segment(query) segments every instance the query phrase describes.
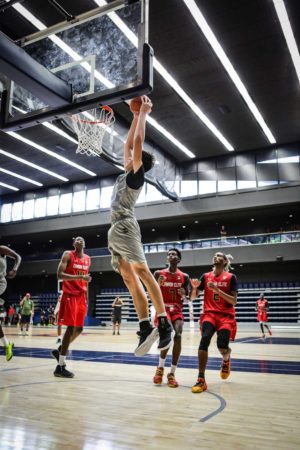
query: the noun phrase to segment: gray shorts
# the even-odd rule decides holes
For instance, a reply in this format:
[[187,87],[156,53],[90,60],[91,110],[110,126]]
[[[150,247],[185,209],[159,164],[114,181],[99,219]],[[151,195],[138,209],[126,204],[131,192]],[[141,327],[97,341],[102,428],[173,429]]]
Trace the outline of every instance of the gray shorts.
[[111,263],[114,270],[118,273],[119,262],[121,258],[130,263],[146,263],[143,247],[141,241],[141,234],[138,222],[135,219],[129,218],[118,221],[112,225],[108,232],[108,247],[112,256]]
[[7,287],[7,283],[6,278],[0,278],[0,295],[5,292],[5,291]]

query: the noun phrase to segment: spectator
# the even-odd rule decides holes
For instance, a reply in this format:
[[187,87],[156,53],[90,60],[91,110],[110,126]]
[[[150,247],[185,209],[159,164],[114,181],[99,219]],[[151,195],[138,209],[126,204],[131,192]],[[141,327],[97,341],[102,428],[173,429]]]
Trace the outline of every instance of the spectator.
[[10,305],[8,312],[8,325],[11,326],[13,322],[13,320],[15,313],[15,309],[13,305]]
[[221,240],[221,244],[225,244],[227,233],[227,232],[224,225],[222,225],[220,231]]

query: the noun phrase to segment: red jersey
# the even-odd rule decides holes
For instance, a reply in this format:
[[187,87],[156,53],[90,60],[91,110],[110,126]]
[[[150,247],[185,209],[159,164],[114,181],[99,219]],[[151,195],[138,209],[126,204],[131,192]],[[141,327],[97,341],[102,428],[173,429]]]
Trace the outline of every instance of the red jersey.
[[234,317],[235,315],[235,310],[234,306],[229,303],[218,294],[214,292],[206,286],[208,282],[212,282],[216,283],[218,288],[224,292],[230,294],[231,291],[237,291],[237,281],[235,275],[225,271],[220,274],[219,276],[215,276],[213,271],[208,273],[203,274],[201,278],[201,283],[199,287],[200,290],[204,290],[204,294],[203,313],[215,312],[224,314],[228,314]]
[[181,271],[178,268],[175,273],[171,273],[168,269],[163,269],[159,271],[159,276],[164,276],[164,281],[161,283],[160,288],[162,293],[163,299],[165,304],[176,304],[183,308],[182,296],[179,292],[180,288],[184,288],[185,282],[185,274]]
[[266,312],[268,308],[268,303],[267,299],[263,298],[264,299],[258,299],[256,303],[258,313],[259,312]]
[[[79,257],[74,250],[70,252],[70,260],[68,265],[65,271],[65,273],[73,275],[87,275],[89,272],[89,268],[91,263],[89,255],[83,254],[82,258]],[[63,293],[67,293],[75,296],[87,291],[87,281],[81,280],[73,279],[75,280],[63,280],[62,287]]]

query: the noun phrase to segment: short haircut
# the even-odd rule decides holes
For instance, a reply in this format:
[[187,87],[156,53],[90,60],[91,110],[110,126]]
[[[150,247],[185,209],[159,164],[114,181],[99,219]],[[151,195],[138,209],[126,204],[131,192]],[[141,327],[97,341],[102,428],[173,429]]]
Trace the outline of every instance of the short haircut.
[[181,252],[176,248],[169,248],[167,253],[169,254],[170,251],[175,251],[177,254],[180,260],[182,259]]
[[142,161],[144,169],[144,172],[147,172],[151,170],[155,163],[155,159],[154,155],[144,150],[142,152]]

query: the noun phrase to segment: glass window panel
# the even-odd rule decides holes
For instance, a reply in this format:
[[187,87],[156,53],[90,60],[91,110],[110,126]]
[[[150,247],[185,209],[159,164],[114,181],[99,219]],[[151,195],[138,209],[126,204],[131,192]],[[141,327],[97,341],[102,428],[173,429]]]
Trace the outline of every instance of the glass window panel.
[[72,193],[65,193],[67,194],[62,194],[60,195],[59,206],[59,214],[67,214],[71,213],[72,203]]
[[59,197],[58,195],[54,195],[47,198],[47,216],[58,215],[59,201]]
[[1,222],[3,223],[12,221],[11,220],[12,204],[9,203],[7,204],[2,205],[1,212]]
[[217,168],[222,168],[235,167],[235,156],[229,156],[228,155],[221,157],[217,158]]
[[277,163],[269,163],[267,164],[257,165],[257,172],[258,186],[264,186],[278,184],[278,182]]
[[100,205],[100,188],[96,188],[94,189],[90,189],[87,191],[86,204],[86,210],[95,210],[99,209]]
[[248,154],[244,154],[236,155],[236,166],[242,166],[246,165],[255,164],[255,156],[252,152],[251,154],[247,153]]
[[22,219],[23,203],[24,202],[14,202],[12,208],[12,220],[15,221],[20,220]]
[[30,199],[32,200],[28,200],[24,201],[23,208],[23,219],[30,219],[34,217],[34,199]]
[[47,202],[47,198],[46,197],[42,197],[35,200],[34,216],[37,218],[40,217],[45,217],[46,215]]
[[238,190],[243,189],[256,188],[256,181],[252,181],[238,180],[237,183],[237,188]]
[[277,155],[276,150],[266,150],[268,151],[257,152],[256,155],[256,160],[258,164],[273,164],[277,162]]
[[100,207],[101,208],[110,208],[111,202],[111,198],[114,186],[106,186],[101,188]]
[[200,180],[199,183],[199,195],[202,195],[212,193],[216,193],[216,181],[214,180]]
[[84,190],[80,191],[78,191],[73,193],[73,212],[85,211],[85,205],[86,195],[86,191]]
[[300,167],[298,163],[286,163],[284,164],[279,164],[278,169],[279,167],[279,178],[281,182],[295,181],[299,181],[300,179]]
[[197,180],[182,180],[181,182],[181,186],[180,197],[185,197],[194,196],[198,194],[198,184]]
[[231,191],[236,190],[236,180],[219,180],[218,183],[218,192]]
[[142,190],[140,194],[136,203],[137,204],[145,203],[146,201],[146,184],[148,183],[144,183]]
[[213,171],[215,169],[216,165],[216,160],[214,159],[209,159],[211,160],[204,161],[200,161],[198,164],[198,171],[201,172]]
[[155,187],[149,184],[147,184],[146,195],[146,202],[159,201],[161,201],[163,196],[162,195]]

